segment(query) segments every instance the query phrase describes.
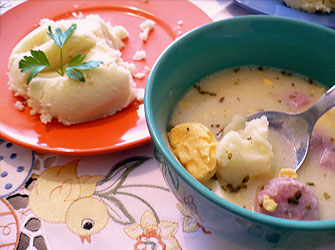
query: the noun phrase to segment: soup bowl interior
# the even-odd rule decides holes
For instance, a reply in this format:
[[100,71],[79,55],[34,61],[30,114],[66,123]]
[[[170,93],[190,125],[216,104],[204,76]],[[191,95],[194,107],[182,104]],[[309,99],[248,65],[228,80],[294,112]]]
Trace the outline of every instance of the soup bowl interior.
[[150,74],[145,91],[145,110],[148,127],[151,134],[157,161],[161,167],[165,180],[187,213],[208,230],[238,244],[258,249],[267,249],[271,247],[299,247],[311,245],[326,245],[335,241],[335,220],[319,221],[296,221],[276,218],[252,212],[237,206],[217,196],[190,175],[177,161],[170,148],[167,135],[169,122],[174,107],[180,98],[198,81],[205,76],[223,69],[247,65],[258,65],[279,68],[304,75],[319,82],[328,87],[334,84],[335,60],[335,32],[330,29],[305,22],[286,18],[263,16],[259,15],[239,17],[216,22],[197,28],[178,39],[165,50],[157,61]]

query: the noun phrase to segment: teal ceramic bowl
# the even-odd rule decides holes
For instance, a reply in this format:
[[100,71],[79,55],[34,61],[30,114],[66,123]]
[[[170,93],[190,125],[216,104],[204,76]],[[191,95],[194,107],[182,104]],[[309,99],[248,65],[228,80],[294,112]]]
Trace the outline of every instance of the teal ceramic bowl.
[[206,229],[240,245],[255,249],[268,249],[272,248],[289,249],[306,249],[310,246],[325,246],[335,242],[335,220],[319,221],[299,221],[282,219],[255,213],[237,206],[217,196],[195,179],[178,163],[169,146],[167,135],[169,120],[175,105],[191,86],[205,76],[223,69],[246,65],[259,65],[275,67],[299,73],[311,78],[329,87],[335,82],[335,31],[324,27],[292,19],[267,16],[245,16],[216,22],[198,28],[186,34],[169,46],[162,54],[154,66],[147,82],[144,101],[147,122],[155,149],[155,157],[161,167],[165,180],[179,201],[190,214]]

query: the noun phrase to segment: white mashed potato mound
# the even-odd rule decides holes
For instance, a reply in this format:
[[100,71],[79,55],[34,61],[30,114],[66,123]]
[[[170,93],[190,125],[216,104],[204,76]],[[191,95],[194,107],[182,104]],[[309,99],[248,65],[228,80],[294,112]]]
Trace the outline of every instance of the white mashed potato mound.
[[335,0],[284,0],[285,3],[290,7],[296,9],[300,9],[308,12],[313,13],[317,11],[322,11],[320,12],[328,13],[332,11],[335,11]]
[[[113,27],[96,15],[89,15],[82,19],[76,19],[62,20],[55,22],[51,20],[44,20],[42,24],[22,39],[14,48],[9,59],[9,79],[10,89],[14,91],[15,95],[24,97],[27,101],[28,106],[32,108],[31,114],[39,113],[42,123],[48,123],[54,118],[65,125],[69,125],[99,119],[113,114],[128,106],[136,98],[142,99],[137,94],[142,92],[137,90],[130,71],[134,71],[133,65],[123,61],[119,50],[124,46],[122,39],[129,37],[126,29],[120,26]],[[83,72],[86,82],[76,82],[65,75],[61,76],[52,70],[46,69],[41,72],[27,85],[27,78],[29,73],[22,73],[19,67],[19,61],[25,56],[30,56],[30,50],[43,50],[51,65],[56,68],[60,69],[60,50],[47,34],[49,24],[53,30],[60,28],[63,32],[73,24],[77,24],[77,28],[65,44],[63,48],[63,61],[65,66],[75,55],[87,53],[85,61],[94,60],[104,62],[98,67]]]
[[[218,179],[222,185],[233,185],[235,188],[242,185],[243,179],[248,179],[253,177],[265,175],[265,176],[273,174],[273,167],[272,165],[274,157],[272,147],[268,140],[269,131],[267,118],[263,115],[261,118],[252,120],[245,123],[245,127],[241,129],[240,123],[244,120],[240,118],[234,118],[232,122],[235,125],[228,125],[232,130],[226,133],[217,146],[216,156],[218,163],[217,175]],[[238,128],[238,131],[234,131],[234,127]]]

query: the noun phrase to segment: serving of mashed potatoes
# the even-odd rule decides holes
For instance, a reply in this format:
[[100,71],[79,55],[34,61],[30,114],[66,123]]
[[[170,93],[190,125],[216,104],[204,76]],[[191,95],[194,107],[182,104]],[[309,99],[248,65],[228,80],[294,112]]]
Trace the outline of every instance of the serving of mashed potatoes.
[[[113,27],[96,15],[89,15],[84,18],[55,21],[43,19],[40,26],[23,38],[14,48],[9,59],[9,81],[10,89],[14,91],[15,95],[24,97],[28,106],[32,108],[31,115],[40,114],[40,118],[43,123],[48,123],[54,118],[66,125],[75,124],[94,120],[112,115],[126,107],[136,98],[143,98],[143,89],[137,89],[131,73],[135,65],[122,61],[120,49],[124,46],[122,40],[128,37],[128,33],[125,28],[118,26]],[[95,60],[104,62],[99,67],[84,71],[85,82],[77,82],[66,76],[62,76],[53,71],[45,69],[41,72],[27,84],[28,73],[23,73],[19,68],[19,61],[25,56],[30,56],[30,50],[40,50],[44,52],[52,66],[56,69],[60,69],[60,57],[59,48],[47,34],[49,25],[52,29],[59,28],[64,31],[73,24],[77,24],[77,28],[63,48],[63,64],[66,65],[76,54],[87,54],[85,61]]]
[[290,7],[295,9],[299,9],[312,13],[318,11],[326,13],[333,12],[335,11],[335,0],[284,0],[285,3]]

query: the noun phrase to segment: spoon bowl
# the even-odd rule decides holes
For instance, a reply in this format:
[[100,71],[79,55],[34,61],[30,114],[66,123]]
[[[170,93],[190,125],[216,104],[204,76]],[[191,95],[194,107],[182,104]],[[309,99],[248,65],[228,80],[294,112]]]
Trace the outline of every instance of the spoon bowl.
[[301,113],[289,113],[274,111],[264,111],[252,114],[247,117],[248,122],[253,119],[263,117],[261,116],[266,116],[269,123],[269,129],[273,132],[278,134],[284,137],[293,147],[295,152],[296,158],[296,163],[293,170],[297,171],[303,163],[306,157],[308,151],[311,135],[315,124],[320,117],[327,111],[335,105],[335,85],[324,94],[320,97],[318,101],[307,110]]

